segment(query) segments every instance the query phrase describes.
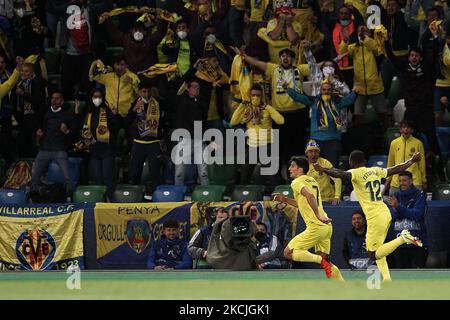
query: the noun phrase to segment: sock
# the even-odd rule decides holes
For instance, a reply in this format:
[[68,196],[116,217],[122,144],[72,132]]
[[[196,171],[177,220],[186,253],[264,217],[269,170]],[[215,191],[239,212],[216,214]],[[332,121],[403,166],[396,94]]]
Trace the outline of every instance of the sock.
[[292,257],[294,261],[303,262],[314,262],[320,264],[322,259],[322,257],[318,255],[310,253],[309,251],[305,250],[294,250],[293,254],[292,252]]
[[391,281],[391,279],[388,265],[385,256],[384,258],[376,260],[376,264],[377,264],[379,270],[383,277],[383,281]]
[[343,278],[341,273],[338,267],[333,264],[332,265],[332,272],[331,279],[337,280],[340,281],[344,281],[344,278]]
[[389,242],[384,244],[377,249],[375,253],[377,259],[380,259],[385,257],[391,253],[401,245],[405,243],[404,239],[401,237],[397,237],[397,238]]

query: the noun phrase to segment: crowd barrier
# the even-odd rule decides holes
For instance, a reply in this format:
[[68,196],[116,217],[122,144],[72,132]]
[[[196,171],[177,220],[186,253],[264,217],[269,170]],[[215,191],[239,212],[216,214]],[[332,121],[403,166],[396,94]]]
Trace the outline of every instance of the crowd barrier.
[[[153,203],[120,204],[116,203],[78,204],[40,204],[23,206],[7,205],[0,205],[0,270],[36,270],[51,269],[58,270],[65,269],[72,265],[87,269],[145,269],[150,246],[161,236],[163,222],[168,219],[176,219],[180,224],[180,237],[188,240],[201,225],[205,224],[208,211],[217,206],[225,206],[231,209],[238,202],[217,202],[211,203],[189,202]],[[450,201],[429,201],[425,222],[427,227],[430,258],[430,267],[448,267],[447,255],[450,250]],[[331,260],[340,268],[348,268],[342,256],[344,234],[351,229],[351,216],[354,211],[360,208],[357,202],[342,202],[338,206],[324,205],[324,209],[333,220],[333,230]],[[257,209],[251,219],[267,222],[267,213],[276,203],[269,201],[254,202]],[[296,234],[304,230],[305,226],[295,207],[286,206],[285,211],[291,221]]]

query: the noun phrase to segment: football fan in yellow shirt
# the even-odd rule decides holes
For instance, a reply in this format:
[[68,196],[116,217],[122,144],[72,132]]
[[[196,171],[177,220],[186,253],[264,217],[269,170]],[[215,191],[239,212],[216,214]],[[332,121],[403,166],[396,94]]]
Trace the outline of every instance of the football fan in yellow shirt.
[[[329,261],[330,246],[332,233],[331,219],[328,218],[322,206],[322,201],[318,185],[314,178],[307,176],[309,168],[309,163],[306,159],[298,157],[292,157],[289,168],[290,175],[293,180],[291,186],[294,195],[294,199],[288,198],[280,194],[275,194],[274,201],[280,201],[298,208],[301,215],[306,225],[305,231],[293,238],[288,244],[284,251],[285,259],[302,262],[313,262],[319,264],[325,271],[327,278],[331,278],[339,280],[343,280],[342,276],[338,268]],[[314,246],[315,254],[307,251]]]
[[367,218],[367,224],[366,243],[369,259],[375,261],[385,281],[391,280],[386,257],[401,245],[407,243],[422,246],[421,241],[410,234],[408,230],[403,230],[400,236],[388,243],[384,243],[387,234],[391,223],[391,215],[387,206],[383,201],[381,189],[381,180],[404,171],[414,163],[420,161],[421,155],[417,151],[408,161],[386,169],[377,167],[373,167],[369,168],[365,167],[366,163],[365,155],[362,151],[356,150],[351,153],[349,158],[350,170],[344,171],[334,168],[323,168],[317,163],[313,165],[318,172],[324,172],[333,177],[351,181],[358,200]]

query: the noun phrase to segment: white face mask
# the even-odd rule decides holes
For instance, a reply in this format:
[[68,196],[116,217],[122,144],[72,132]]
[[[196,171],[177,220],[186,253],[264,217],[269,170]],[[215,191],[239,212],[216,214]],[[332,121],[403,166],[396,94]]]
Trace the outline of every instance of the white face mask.
[[20,18],[24,16],[24,10],[22,7],[21,9],[17,9],[15,10],[18,17],[20,17]]
[[51,106],[52,113],[53,112],[55,113],[58,112],[62,109],[61,107]]
[[329,75],[333,75],[335,71],[334,67],[329,66],[325,66],[323,69],[323,73],[325,77],[328,77]]
[[187,37],[187,32],[185,31],[178,31],[177,34],[178,37],[183,40],[184,39]]
[[102,104],[102,98],[98,97],[97,98],[93,98],[92,101],[94,105],[98,107],[99,106]]
[[213,44],[216,40],[216,36],[213,34],[209,34],[206,38],[207,42],[211,44]]
[[133,34],[134,40],[138,41],[142,41],[144,37],[143,33],[138,31]]

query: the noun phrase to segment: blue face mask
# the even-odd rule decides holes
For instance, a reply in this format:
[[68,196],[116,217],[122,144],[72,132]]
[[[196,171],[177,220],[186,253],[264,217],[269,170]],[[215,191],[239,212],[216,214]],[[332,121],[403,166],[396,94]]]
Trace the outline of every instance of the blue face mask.
[[349,25],[351,21],[349,20],[340,20],[340,24],[343,26],[345,26]]

